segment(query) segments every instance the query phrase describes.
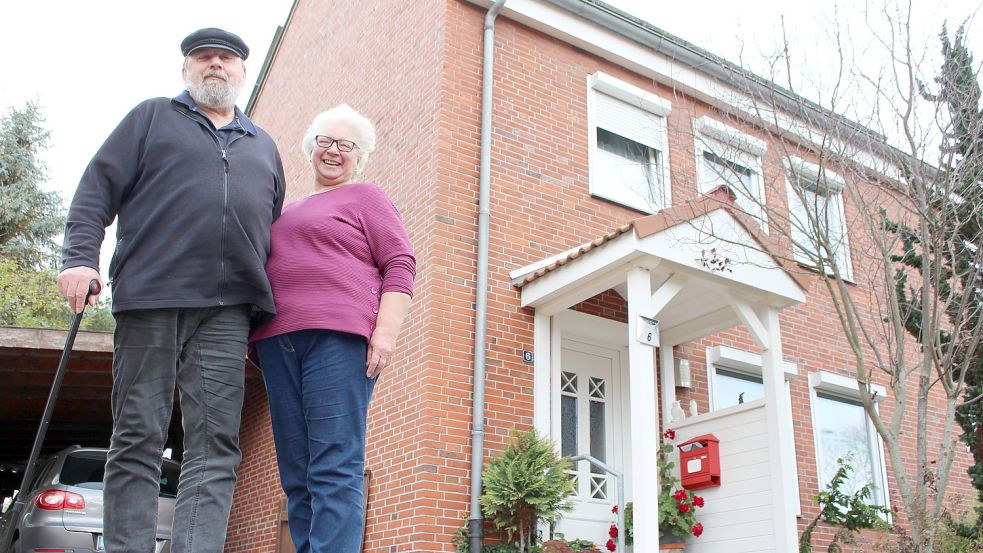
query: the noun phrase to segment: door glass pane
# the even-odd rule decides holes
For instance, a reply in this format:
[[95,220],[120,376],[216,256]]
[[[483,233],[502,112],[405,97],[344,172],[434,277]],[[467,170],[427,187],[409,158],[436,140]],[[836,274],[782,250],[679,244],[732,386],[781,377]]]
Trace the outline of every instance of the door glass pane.
[[591,377],[590,380],[590,391],[589,389],[590,398],[595,400],[599,399],[604,400],[606,395],[605,390],[605,383],[604,379]]
[[561,398],[561,454],[564,456],[572,456],[577,454],[577,398],[571,396],[563,395]]
[[763,398],[763,383],[761,377],[755,377],[738,372],[717,368],[714,383],[714,409],[718,410],[735,405],[752,401]]
[[576,394],[577,390],[577,374],[565,371],[561,373],[561,392],[565,393]]
[[590,454],[597,459],[601,461],[607,462],[605,445],[606,441],[605,428],[605,403],[591,400],[590,403]]

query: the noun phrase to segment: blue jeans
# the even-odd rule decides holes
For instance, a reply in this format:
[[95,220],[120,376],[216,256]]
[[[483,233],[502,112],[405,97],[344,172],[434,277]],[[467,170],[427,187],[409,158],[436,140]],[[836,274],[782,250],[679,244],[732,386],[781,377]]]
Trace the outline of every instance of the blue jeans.
[[112,405],[114,425],[105,473],[104,516],[106,553],[152,553],[155,549],[161,456],[171,415],[175,386],[179,389],[184,432],[184,453],[172,528],[171,553],[222,553],[236,478],[235,470],[241,458],[238,437],[244,385],[244,359],[250,312],[248,305],[206,308],[134,310],[118,313],[114,344]]
[[292,539],[298,553],[359,553],[364,527],[363,481],[367,411],[375,381],[366,377],[366,341],[362,336],[327,330],[303,330],[261,340],[256,343],[268,394],[278,465],[282,486],[288,498],[288,521]]

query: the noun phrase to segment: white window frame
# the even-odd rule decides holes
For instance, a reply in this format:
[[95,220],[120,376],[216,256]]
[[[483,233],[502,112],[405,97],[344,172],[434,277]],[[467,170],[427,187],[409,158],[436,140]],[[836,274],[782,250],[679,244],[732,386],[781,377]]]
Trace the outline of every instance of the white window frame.
[[[589,192],[593,196],[646,213],[653,213],[672,205],[667,124],[666,120],[672,108],[670,102],[638,87],[601,72],[596,72],[587,78],[588,136],[588,167]],[[665,204],[654,208],[642,201],[626,201],[622,198],[618,198],[611,188],[612,184],[604,182],[598,173],[597,162],[597,131],[599,127],[607,131],[657,151],[656,174],[662,187],[661,194]],[[639,126],[646,130],[609,128],[598,112],[599,94],[617,100],[624,113],[641,118]]]
[[759,139],[707,116],[703,116],[693,122],[698,187],[701,194],[705,194],[718,183],[706,182],[702,177],[710,169],[703,153],[709,152],[725,161],[744,167],[751,172],[749,190],[733,190],[739,198],[739,207],[760,224],[762,229],[767,233],[768,229],[764,206],[766,205],[762,176],[762,158],[767,150],[767,144]]
[[[825,371],[810,372],[808,378],[816,464],[816,478],[819,491],[824,490],[827,483],[822,481],[822,454],[821,422],[817,407],[818,393],[853,402],[861,402],[861,396],[855,379]],[[872,472],[875,478],[873,494],[873,503],[891,509],[883,442],[866,413],[867,422],[868,444],[872,451]],[[880,385],[869,384],[876,410],[879,402],[886,398],[886,388]]]
[[[718,367],[732,372],[763,379],[763,373],[761,356],[747,351],[719,345],[706,348],[706,361],[709,403],[711,412],[716,410],[715,403],[714,384]],[[779,442],[791,451],[791,458],[793,462],[793,473],[797,476],[789,484],[796,499],[796,516],[802,516],[802,510],[799,491],[799,483],[794,432]],[[785,405],[787,417],[792,420],[792,409],[790,387],[790,381],[798,376],[797,364],[783,360],[782,365],[786,400]],[[741,404],[727,409],[742,408]]]
[[[812,242],[804,237],[799,224],[804,223],[807,227],[811,227],[811,220],[796,222],[797,216],[793,207],[802,203],[793,187],[805,187],[814,193],[824,195],[827,199],[827,205],[836,211],[839,223],[839,234],[836,238],[841,245],[835,260],[842,277],[850,281],[853,275],[848,228],[844,209],[843,192],[847,183],[839,174],[797,157],[789,156],[783,160],[786,177],[786,185],[789,205],[790,229],[795,259],[803,265],[815,268],[811,256],[817,255],[808,253],[801,248],[800,244]],[[832,229],[827,228],[827,233]]]

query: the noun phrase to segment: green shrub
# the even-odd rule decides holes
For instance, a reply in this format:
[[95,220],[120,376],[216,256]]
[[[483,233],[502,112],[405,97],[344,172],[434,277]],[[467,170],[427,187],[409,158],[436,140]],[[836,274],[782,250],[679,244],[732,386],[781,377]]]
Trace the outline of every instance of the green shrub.
[[799,553],[812,553],[811,540],[813,531],[820,521],[841,527],[835,534],[827,549],[828,553],[837,553],[842,551],[840,543],[849,543],[855,533],[865,528],[886,527],[886,523],[881,517],[891,512],[883,507],[868,504],[872,491],[872,484],[866,484],[853,494],[847,494],[841,489],[853,470],[849,462],[843,459],[837,459],[838,469],[824,491],[820,492],[815,498],[820,507],[820,512],[808,525],[799,540]]
[[537,542],[537,522],[554,523],[562,513],[572,507],[566,500],[574,491],[574,483],[567,473],[572,466],[569,460],[558,456],[552,442],[539,436],[533,431],[517,434],[501,454],[490,461],[483,474],[484,492],[480,500],[485,516],[489,517],[497,528],[505,533],[509,541],[518,543],[518,553],[528,553]]

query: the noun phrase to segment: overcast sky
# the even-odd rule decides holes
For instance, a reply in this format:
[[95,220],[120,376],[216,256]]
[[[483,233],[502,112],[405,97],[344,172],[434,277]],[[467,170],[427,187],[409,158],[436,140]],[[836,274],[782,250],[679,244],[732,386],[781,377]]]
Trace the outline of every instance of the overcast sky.
[[[165,3],[136,0],[94,0],[87,2],[64,0],[18,0],[0,5],[0,50],[4,57],[4,75],[0,82],[0,109],[5,110],[36,98],[51,132],[51,146],[43,157],[48,169],[48,189],[57,190],[68,204],[85,165],[117,123],[135,105],[148,97],[176,95],[181,89],[179,42],[192,30],[213,25],[240,34],[252,50],[246,67],[249,79],[239,103],[243,108],[278,25],[284,24],[293,0],[171,0]],[[780,15],[785,17],[785,27],[805,66],[823,66],[816,53],[828,49],[829,30],[835,20],[849,25],[851,38],[862,45],[871,35],[863,20],[864,2],[857,0],[835,3],[824,0],[805,2],[782,0],[707,1],[696,3],[647,0],[605,0],[612,4],[688,41],[736,62],[761,60],[761,53],[773,52],[780,41]],[[947,20],[951,29],[980,10],[980,0],[914,0],[915,45],[937,54],[939,28]],[[968,34],[977,61],[983,60],[983,32]],[[353,0],[313,0],[331,2],[356,10]]]

